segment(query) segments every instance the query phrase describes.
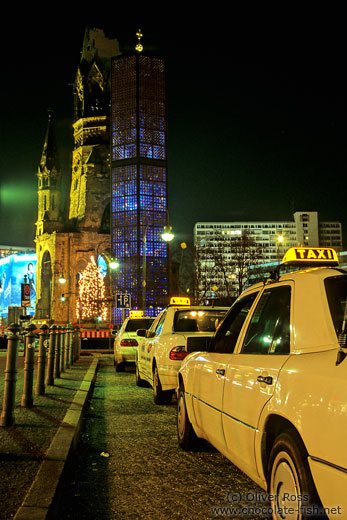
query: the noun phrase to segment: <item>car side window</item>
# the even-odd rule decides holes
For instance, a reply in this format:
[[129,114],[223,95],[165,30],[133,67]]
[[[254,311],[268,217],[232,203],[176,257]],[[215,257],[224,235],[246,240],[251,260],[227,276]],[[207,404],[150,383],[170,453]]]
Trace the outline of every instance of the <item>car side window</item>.
[[149,338],[154,337],[155,333],[162,315],[160,313],[154,320],[152,323],[152,324],[146,333],[146,337]]
[[258,293],[255,292],[240,299],[233,305],[224,319],[221,323],[214,339],[212,351],[220,353],[231,353],[233,352],[244,322],[253,303]]
[[283,286],[264,291],[256,307],[248,327],[241,352],[245,354],[290,354],[290,310],[291,290],[290,286]]
[[163,324],[167,314],[165,311],[160,318],[157,325],[155,330],[155,334],[156,336],[160,335],[162,330]]

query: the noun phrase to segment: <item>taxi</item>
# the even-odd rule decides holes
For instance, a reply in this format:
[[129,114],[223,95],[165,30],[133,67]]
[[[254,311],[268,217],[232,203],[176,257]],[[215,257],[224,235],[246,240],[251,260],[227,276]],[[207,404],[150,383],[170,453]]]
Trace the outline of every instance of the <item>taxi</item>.
[[143,316],[143,311],[139,311],[131,310],[128,316],[124,321],[115,338],[114,343],[114,365],[117,372],[123,371],[126,364],[134,364],[139,338],[137,335],[137,329],[148,329],[154,320],[154,317],[147,317]]
[[225,307],[199,306],[191,306],[189,298],[172,297],[169,304],[157,317],[148,331],[138,331],[138,335],[143,335],[143,340],[139,345],[136,362],[136,385],[141,386],[149,383],[153,387],[154,403],[159,404],[170,402],[176,387],[177,372],[184,358],[192,351],[205,349],[219,322],[229,309]]
[[177,389],[177,429],[179,445],[186,450],[195,448],[203,438],[208,441],[259,485],[268,492],[270,516],[274,519],[302,519],[317,517],[322,512],[329,518],[347,518],[347,454],[346,443],[347,421],[347,357],[346,333],[347,305],[347,271],[338,267],[338,258],[334,249],[297,247],[289,249],[280,265],[266,282],[255,285],[244,292],[235,302],[219,326],[206,351],[193,353],[184,360],[178,374]]

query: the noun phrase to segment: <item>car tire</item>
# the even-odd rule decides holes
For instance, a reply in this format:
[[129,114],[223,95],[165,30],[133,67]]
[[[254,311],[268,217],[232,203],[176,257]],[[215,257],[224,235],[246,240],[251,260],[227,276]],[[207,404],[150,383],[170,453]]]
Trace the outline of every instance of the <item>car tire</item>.
[[139,364],[135,363],[135,381],[137,386],[140,387],[144,387],[146,386],[146,382],[140,377],[139,368],[138,370],[138,365]]
[[191,423],[188,416],[186,405],[184,387],[180,386],[178,391],[177,400],[177,434],[179,446],[186,451],[191,451],[197,448],[200,444],[200,440],[197,436]]
[[168,404],[171,400],[173,391],[163,391],[162,388],[158,372],[157,366],[155,366],[153,372],[153,395],[155,404],[161,405],[162,404]]
[[[296,517],[302,520],[317,518],[324,519],[326,517],[315,487],[311,474],[307,459],[307,453],[299,435],[294,431],[281,433],[276,439],[274,443],[270,454],[268,468],[268,491],[274,520],[282,519],[288,517],[283,513],[290,508],[294,509],[302,513]],[[317,511],[317,516],[313,513]]]
[[116,372],[124,372],[124,363],[117,363],[116,362],[115,367]]

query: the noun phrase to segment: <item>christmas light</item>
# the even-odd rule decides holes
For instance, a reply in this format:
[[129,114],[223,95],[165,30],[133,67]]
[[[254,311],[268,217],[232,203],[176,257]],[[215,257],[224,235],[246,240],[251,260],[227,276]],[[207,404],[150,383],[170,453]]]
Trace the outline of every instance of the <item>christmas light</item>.
[[105,297],[105,286],[104,279],[96,262],[94,256],[91,256],[86,268],[82,271],[78,286],[78,291],[79,297],[77,302],[76,311],[77,319],[90,319],[100,316],[106,322],[108,312],[107,303]]

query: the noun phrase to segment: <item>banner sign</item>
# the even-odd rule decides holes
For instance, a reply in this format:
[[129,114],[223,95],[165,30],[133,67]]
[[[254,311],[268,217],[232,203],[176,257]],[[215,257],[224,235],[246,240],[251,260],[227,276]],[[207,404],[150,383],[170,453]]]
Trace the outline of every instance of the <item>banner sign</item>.
[[21,286],[21,306],[24,307],[30,307],[31,303],[30,294],[30,284],[28,283],[22,283]]

